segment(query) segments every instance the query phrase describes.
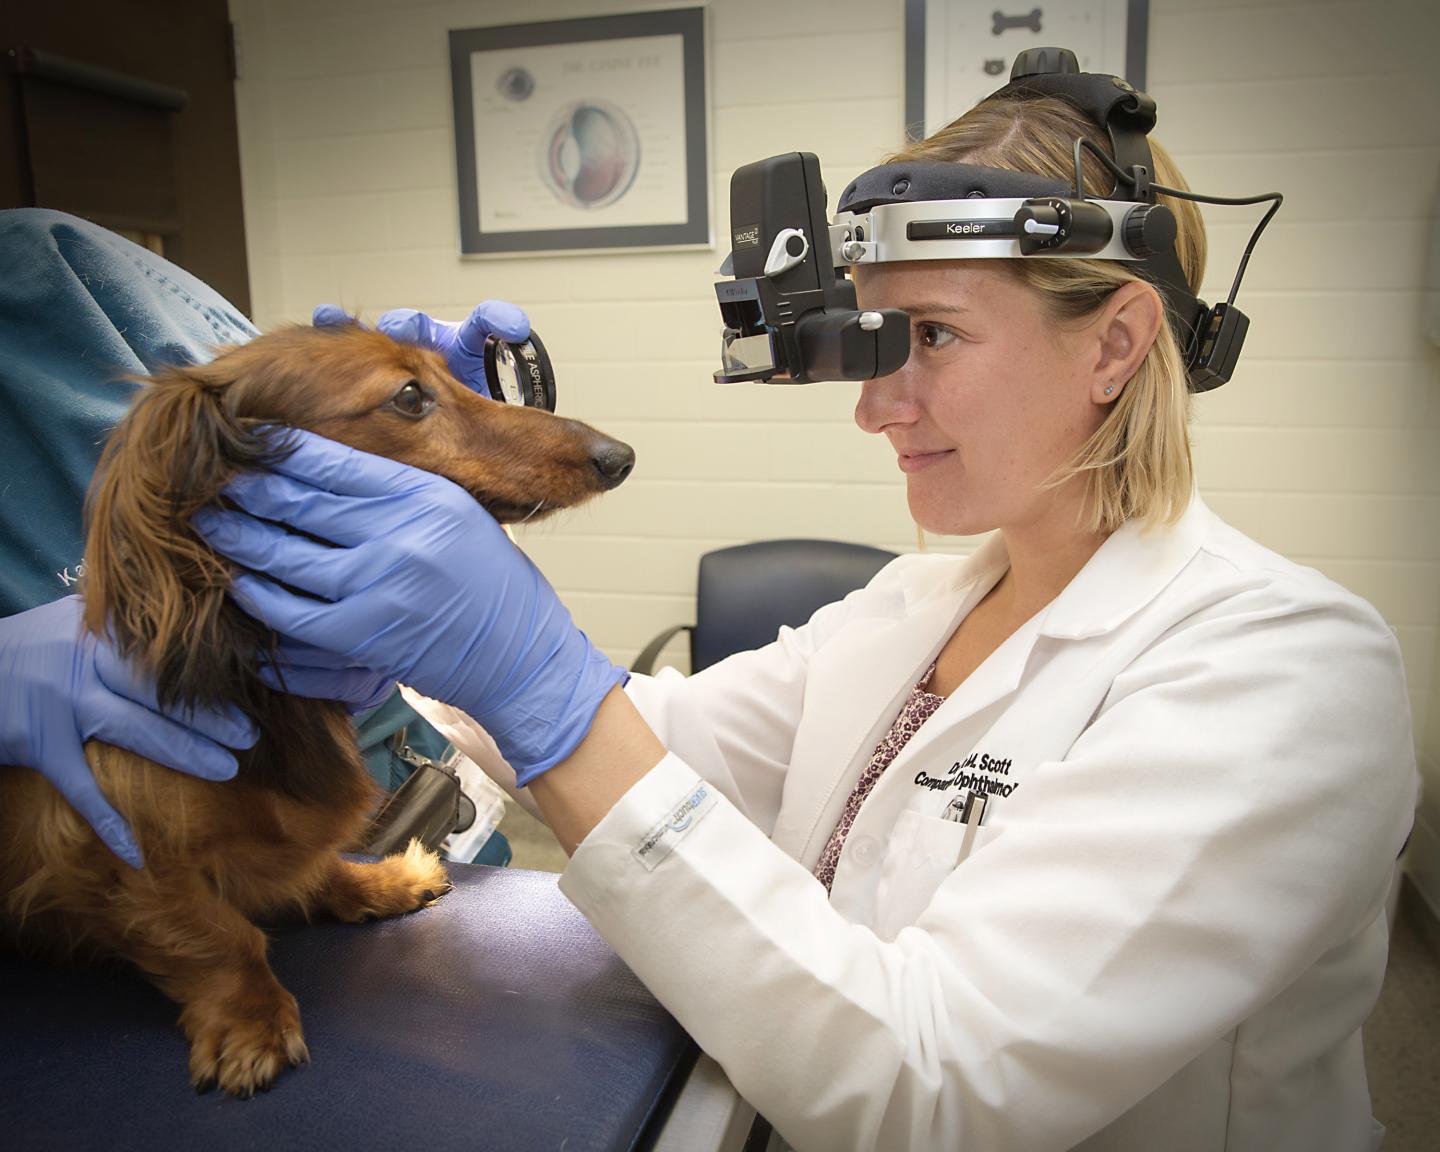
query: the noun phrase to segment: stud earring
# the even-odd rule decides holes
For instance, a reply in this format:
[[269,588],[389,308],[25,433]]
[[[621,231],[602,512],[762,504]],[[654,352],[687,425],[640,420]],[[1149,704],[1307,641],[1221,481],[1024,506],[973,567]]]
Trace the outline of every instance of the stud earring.
[[1113,386],[1107,387],[1104,391],[1106,395],[1110,395],[1114,391]]

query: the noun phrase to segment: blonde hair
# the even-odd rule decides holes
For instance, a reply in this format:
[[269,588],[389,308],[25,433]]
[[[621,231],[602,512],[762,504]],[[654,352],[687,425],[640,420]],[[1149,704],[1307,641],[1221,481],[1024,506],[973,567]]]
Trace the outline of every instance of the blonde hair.
[[[1073,457],[1045,482],[1052,489],[1078,476],[1085,478],[1085,528],[1108,533],[1133,517],[1152,525],[1177,521],[1192,497],[1193,471],[1188,431],[1190,405],[1183,354],[1169,322],[1162,325],[1151,349],[1098,428]],[[986,101],[936,133],[890,157],[888,162],[946,160],[1041,174],[1074,182],[1074,139],[1083,136],[1111,155],[1107,133],[1084,113],[1063,100],[1037,95]],[[1120,285],[1143,278],[1126,262],[1073,259],[1017,259],[1006,263],[1023,283],[1041,294],[1057,320],[1075,322],[1091,316]],[[1205,270],[1206,244],[1203,222],[1195,203],[1161,195],[1157,198],[1176,214],[1176,252],[1189,285],[1198,286]],[[1116,183],[1102,163],[1086,151],[1082,166],[1086,194],[1102,198]],[[1150,139],[1155,183],[1189,190],[1164,147]]]

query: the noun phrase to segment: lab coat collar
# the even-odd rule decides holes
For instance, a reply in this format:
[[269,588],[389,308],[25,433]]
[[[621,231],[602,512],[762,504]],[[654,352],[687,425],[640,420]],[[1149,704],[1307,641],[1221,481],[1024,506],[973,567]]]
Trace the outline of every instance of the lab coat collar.
[[952,606],[964,605],[966,613],[997,582],[1009,566],[1009,559],[1003,536],[998,532],[993,532],[981,540],[978,547],[956,567],[948,569],[947,578],[942,582],[933,583],[920,580],[906,586],[904,595],[907,611],[912,612],[930,607],[933,601],[940,600]]
[[1114,630],[1153,600],[1194,557],[1217,520],[1196,494],[1177,524],[1147,530],[1135,521],[1129,521],[1111,535],[1045,611],[1039,629],[1041,635],[1058,639],[1079,640],[1101,635]]
[[[792,771],[807,778],[806,800],[786,804],[772,832],[773,841],[811,868],[840,815],[850,788],[920,674],[939,652],[960,621],[991,588],[1010,563],[1002,536],[995,532],[961,565],[942,563],[913,573],[904,588],[904,613],[854,627],[828,652],[840,674],[835,690],[839,705],[798,744]],[[1058,598],[1014,634],[941,706],[947,731],[1007,697],[1018,687],[1038,635],[1076,640],[1113,630],[1155,597],[1195,554],[1214,519],[1197,498],[1176,526],[1143,534],[1136,525],[1125,525],[1107,540]],[[942,725],[926,723],[900,755],[916,757],[939,735]],[[877,812],[886,806],[883,779],[866,805]],[[899,790],[892,802],[902,803],[906,792]]]

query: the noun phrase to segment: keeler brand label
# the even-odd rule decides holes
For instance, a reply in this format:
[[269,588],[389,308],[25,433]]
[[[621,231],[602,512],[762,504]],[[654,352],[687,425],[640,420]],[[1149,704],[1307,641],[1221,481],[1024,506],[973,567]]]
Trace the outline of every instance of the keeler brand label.
[[921,240],[985,238],[1015,235],[1014,219],[989,219],[913,221],[907,224],[906,239]]

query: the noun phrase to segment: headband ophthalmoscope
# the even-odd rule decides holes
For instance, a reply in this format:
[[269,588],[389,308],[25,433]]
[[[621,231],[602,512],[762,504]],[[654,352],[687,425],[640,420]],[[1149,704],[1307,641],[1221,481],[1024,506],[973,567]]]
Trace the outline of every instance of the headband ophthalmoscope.
[[[1156,185],[1147,134],[1156,122],[1155,102],[1117,76],[1080,72],[1073,52],[1041,47],[1018,55],[1008,84],[986,99],[1056,96],[1085,113],[1108,132],[1113,158],[1084,138],[1074,140],[1075,184],[1036,174],[946,161],[910,161],[882,165],[859,176],[841,195],[833,223],[828,221],[818,158],[810,153],[785,153],[736,169],[731,182],[732,250],[715,287],[725,325],[718,382],[804,383],[828,380],[862,380],[890,374],[906,363],[910,349],[909,317],[901,310],[859,310],[848,269],[859,264],[919,260],[1065,258],[1111,259],[1133,262],[1160,293],[1186,363],[1190,391],[1209,391],[1232,376],[1249,321],[1233,304],[1250,252],[1282,200],[1278,192],[1239,199],[1203,195]],[[1249,239],[1227,301],[1212,307],[1200,300],[1186,280],[1174,247],[1176,224],[1172,211],[1155,200],[1156,192],[1204,203],[1231,205],[1271,203]],[[1117,181],[1108,198],[1086,197],[1081,182],[1082,149],[1096,155]]]

